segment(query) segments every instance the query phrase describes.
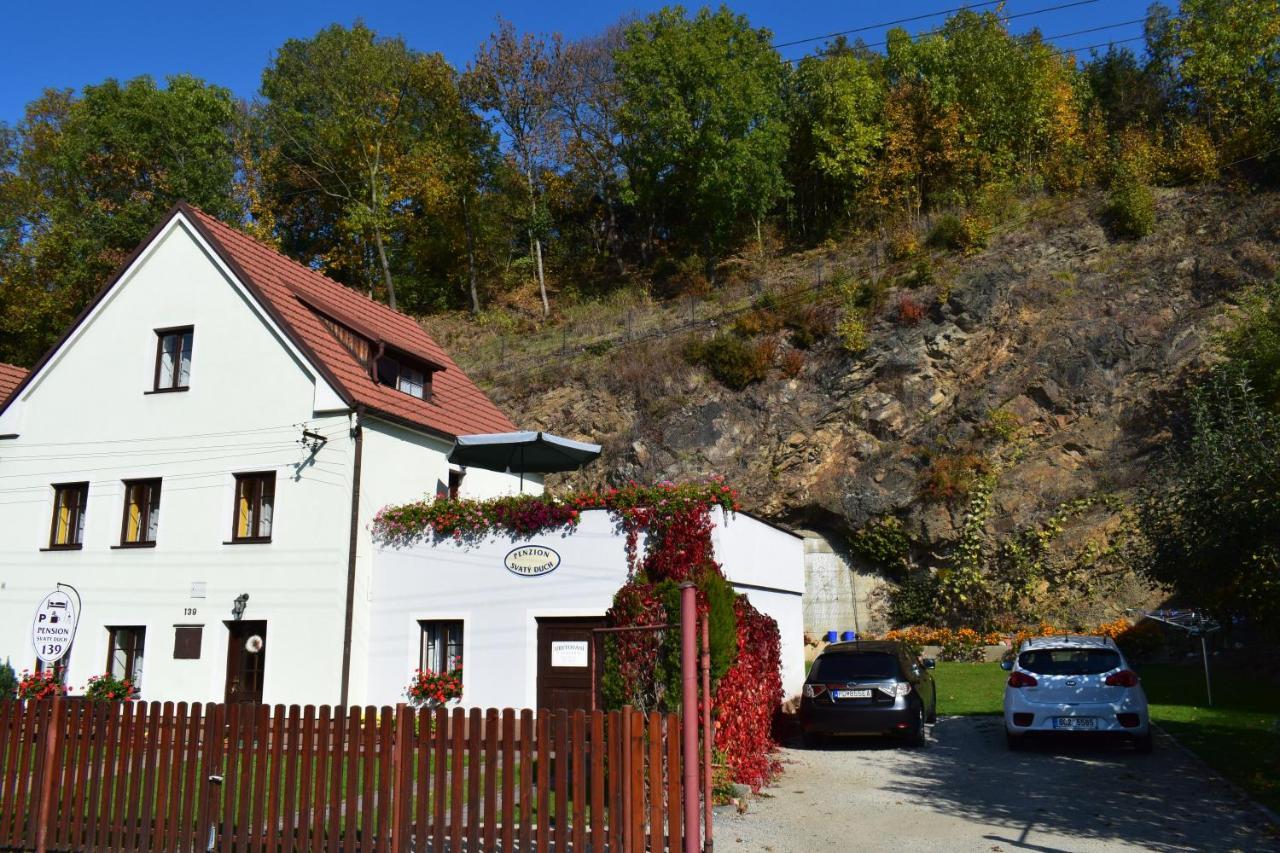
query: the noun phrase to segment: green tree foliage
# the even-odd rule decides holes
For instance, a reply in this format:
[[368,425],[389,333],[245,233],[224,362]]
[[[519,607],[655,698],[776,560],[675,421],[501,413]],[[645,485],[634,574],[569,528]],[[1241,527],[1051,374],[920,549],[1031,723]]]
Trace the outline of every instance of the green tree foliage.
[[186,76],[176,76],[162,89],[149,76],[88,86],[79,95],[69,90],[50,90],[28,106],[23,120],[15,129],[0,128],[0,298],[0,359],[29,365],[48,346],[176,201],[184,199],[227,221],[239,221],[233,188],[236,165],[230,137],[237,113],[229,91]]
[[787,120],[792,133],[787,176],[793,191],[793,206],[800,231],[813,231],[815,237],[846,217],[859,192],[866,188],[878,156],[883,134],[884,85],[877,55],[842,47],[802,59],[786,83]]
[[643,230],[717,259],[753,224],[758,235],[763,218],[786,193],[782,167],[788,143],[782,96],[783,63],[770,43],[770,32],[752,28],[746,18],[723,7],[714,12],[704,9],[691,19],[679,6],[667,7],[628,27],[624,45],[615,55],[622,102],[618,118],[632,199]]
[[1153,21],[1151,36],[1153,51],[1160,57],[1172,79],[1169,84],[1184,108],[1199,118],[1220,142],[1228,146],[1233,157],[1252,157],[1273,146],[1280,131],[1280,10],[1274,0],[1182,0],[1177,15],[1158,15]]
[[1217,370],[1191,394],[1189,434],[1170,451],[1157,481],[1145,492],[1137,513],[1145,544],[1138,563],[1154,581],[1173,586],[1188,605],[1210,607],[1223,616],[1244,616],[1275,636],[1279,624],[1275,617],[1280,599],[1280,416],[1268,411],[1243,372],[1230,366]]
[[1223,349],[1233,365],[1238,369],[1257,395],[1262,404],[1280,415],[1280,281],[1259,289],[1245,298],[1242,307],[1242,315],[1236,325],[1224,334],[1222,339]]
[[1140,62],[1136,54],[1127,47],[1117,47],[1113,45],[1105,53],[1095,56],[1084,66],[1083,70],[1090,94],[1104,116],[1108,129],[1114,133],[1130,127],[1154,128],[1167,114],[1169,108],[1157,69],[1149,63]]
[[454,71],[439,54],[419,54],[399,39],[382,38],[359,22],[349,29],[335,24],[310,39],[286,41],[262,76],[262,93],[265,99],[259,114],[262,142],[274,167],[267,180],[282,247],[353,286],[384,293],[391,307],[398,306],[396,278],[412,291],[408,308],[437,306],[459,252],[445,251],[445,259],[432,259],[434,244],[448,240],[446,221],[455,221],[476,185],[480,159],[490,141],[463,106]]

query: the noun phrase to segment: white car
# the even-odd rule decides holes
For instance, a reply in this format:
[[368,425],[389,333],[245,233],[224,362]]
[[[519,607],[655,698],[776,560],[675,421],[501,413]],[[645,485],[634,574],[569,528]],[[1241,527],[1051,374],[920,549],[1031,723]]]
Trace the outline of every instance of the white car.
[[1011,749],[1020,749],[1030,733],[1099,733],[1123,736],[1133,741],[1139,752],[1151,752],[1152,742],[1147,699],[1137,676],[1111,638],[1092,636],[1054,636],[1033,638],[1024,642],[1013,660],[1006,660],[1001,666],[1010,673],[1004,695],[1004,719],[1008,744]]

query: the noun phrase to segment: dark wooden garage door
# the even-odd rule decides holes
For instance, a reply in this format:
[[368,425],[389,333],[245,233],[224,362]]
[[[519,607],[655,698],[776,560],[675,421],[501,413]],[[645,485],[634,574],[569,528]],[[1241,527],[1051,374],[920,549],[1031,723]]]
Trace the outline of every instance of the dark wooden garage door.
[[538,618],[538,676],[537,699],[539,708],[578,710],[588,710],[592,707],[591,659],[595,652],[591,633],[592,629],[606,626],[604,617],[580,618]]

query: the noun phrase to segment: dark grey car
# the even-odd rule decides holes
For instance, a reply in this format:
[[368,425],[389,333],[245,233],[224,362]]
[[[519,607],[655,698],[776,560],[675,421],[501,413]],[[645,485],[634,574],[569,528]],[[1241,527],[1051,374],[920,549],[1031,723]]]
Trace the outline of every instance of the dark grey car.
[[915,745],[924,743],[924,724],[936,721],[936,689],[931,672],[933,661],[914,657],[902,643],[888,641],[856,641],[831,644],[815,659],[804,685],[799,712],[800,723],[806,745],[816,745],[827,735],[862,734],[896,735]]

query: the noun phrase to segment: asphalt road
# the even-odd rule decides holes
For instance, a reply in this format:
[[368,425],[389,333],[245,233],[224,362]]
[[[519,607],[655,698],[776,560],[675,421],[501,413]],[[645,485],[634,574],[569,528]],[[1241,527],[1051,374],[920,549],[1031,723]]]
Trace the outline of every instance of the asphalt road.
[[1044,742],[1017,753],[1007,750],[999,717],[941,718],[923,749],[910,749],[854,738],[818,750],[784,749],[785,772],[777,786],[764,790],[743,815],[720,809],[715,822],[716,851],[985,851],[989,853],[1080,851],[1280,851],[1280,828],[1161,734],[1153,755],[1140,755],[1126,747],[1094,741]]

